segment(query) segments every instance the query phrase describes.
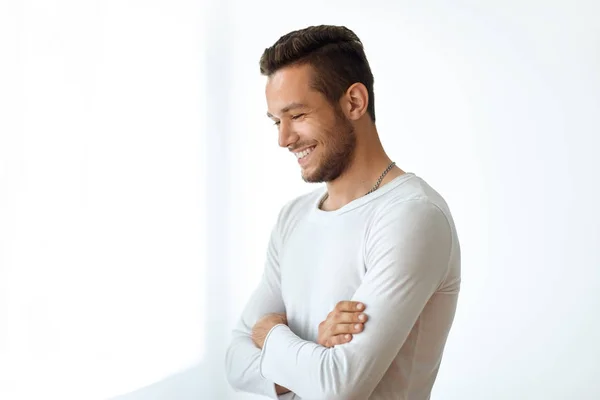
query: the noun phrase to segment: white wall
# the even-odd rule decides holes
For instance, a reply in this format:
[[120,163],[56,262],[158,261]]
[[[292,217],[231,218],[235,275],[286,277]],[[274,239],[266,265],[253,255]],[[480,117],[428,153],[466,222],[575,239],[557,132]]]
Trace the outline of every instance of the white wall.
[[159,2],[1,1],[0,6],[0,398],[8,400],[31,399],[101,399],[140,388],[201,361],[206,345],[204,340],[205,208],[204,102],[201,6],[195,2]]
[[228,333],[261,275],[268,233],[283,202],[314,187],[302,183],[296,162],[277,146],[276,131],[265,116],[264,79],[257,70],[261,51],[289,30],[320,23],[345,24],[362,38],[374,73],[378,127],[387,151],[402,168],[423,176],[446,197],[454,214],[463,246],[463,287],[457,315],[432,400],[511,399],[599,399],[600,317],[600,211],[600,162],[593,154],[600,146],[600,31],[598,2],[485,1],[481,2],[409,2],[307,1],[295,3],[232,0],[228,2],[0,2],[0,326],[0,398],[96,399],[116,396],[120,400],[254,399],[252,395],[232,393],[224,379],[223,360]]

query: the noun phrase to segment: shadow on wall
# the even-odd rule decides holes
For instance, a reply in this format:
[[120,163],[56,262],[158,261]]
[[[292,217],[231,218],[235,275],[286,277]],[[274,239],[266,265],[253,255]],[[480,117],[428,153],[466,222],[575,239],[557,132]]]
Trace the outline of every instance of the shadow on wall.
[[204,394],[208,393],[209,389],[203,377],[209,376],[200,364],[198,365],[153,384],[130,393],[111,398],[110,400],[195,400],[202,399]]

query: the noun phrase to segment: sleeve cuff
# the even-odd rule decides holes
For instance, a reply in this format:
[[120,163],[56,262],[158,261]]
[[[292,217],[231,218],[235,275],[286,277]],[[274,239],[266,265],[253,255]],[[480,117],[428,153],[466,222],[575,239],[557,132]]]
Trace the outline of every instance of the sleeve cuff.
[[264,392],[269,398],[277,400],[290,400],[294,399],[294,394],[293,392],[289,392],[281,395],[278,395],[275,388],[275,383],[267,380],[267,384],[268,386]]
[[279,400],[281,398],[277,395],[274,382],[268,380],[264,380],[265,387],[263,393],[271,399]]
[[283,329],[289,329],[288,325],[281,324],[277,324],[269,331],[265,339],[261,353],[261,356],[259,364],[259,372],[261,376],[265,379],[267,379],[263,373],[263,368],[265,363],[265,359],[271,356],[271,351],[269,348],[269,342],[275,331]]

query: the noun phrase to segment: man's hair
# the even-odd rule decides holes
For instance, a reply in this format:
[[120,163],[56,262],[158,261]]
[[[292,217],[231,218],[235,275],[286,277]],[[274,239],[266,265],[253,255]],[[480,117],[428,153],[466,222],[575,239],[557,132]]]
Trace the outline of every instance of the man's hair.
[[375,122],[374,93],[373,88],[374,79],[360,39],[354,32],[343,26],[319,25],[290,32],[280,38],[270,47],[265,50],[260,59],[260,71],[262,75],[270,76],[285,66],[308,64],[314,69],[311,87],[320,92],[335,106],[341,97],[351,85],[358,82],[364,84],[368,92],[368,104],[367,111],[370,115],[373,122]]

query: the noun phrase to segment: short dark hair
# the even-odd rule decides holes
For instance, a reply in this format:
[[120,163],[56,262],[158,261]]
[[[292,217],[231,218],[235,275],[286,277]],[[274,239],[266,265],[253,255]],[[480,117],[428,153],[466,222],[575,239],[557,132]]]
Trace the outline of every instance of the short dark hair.
[[270,76],[281,68],[291,65],[310,64],[315,72],[311,85],[314,89],[322,93],[334,106],[350,86],[358,82],[364,84],[368,93],[368,104],[367,111],[375,123],[374,93],[373,89],[374,79],[360,39],[354,32],[344,26],[318,25],[290,32],[281,37],[270,47],[265,50],[260,59],[260,71],[262,75]]

